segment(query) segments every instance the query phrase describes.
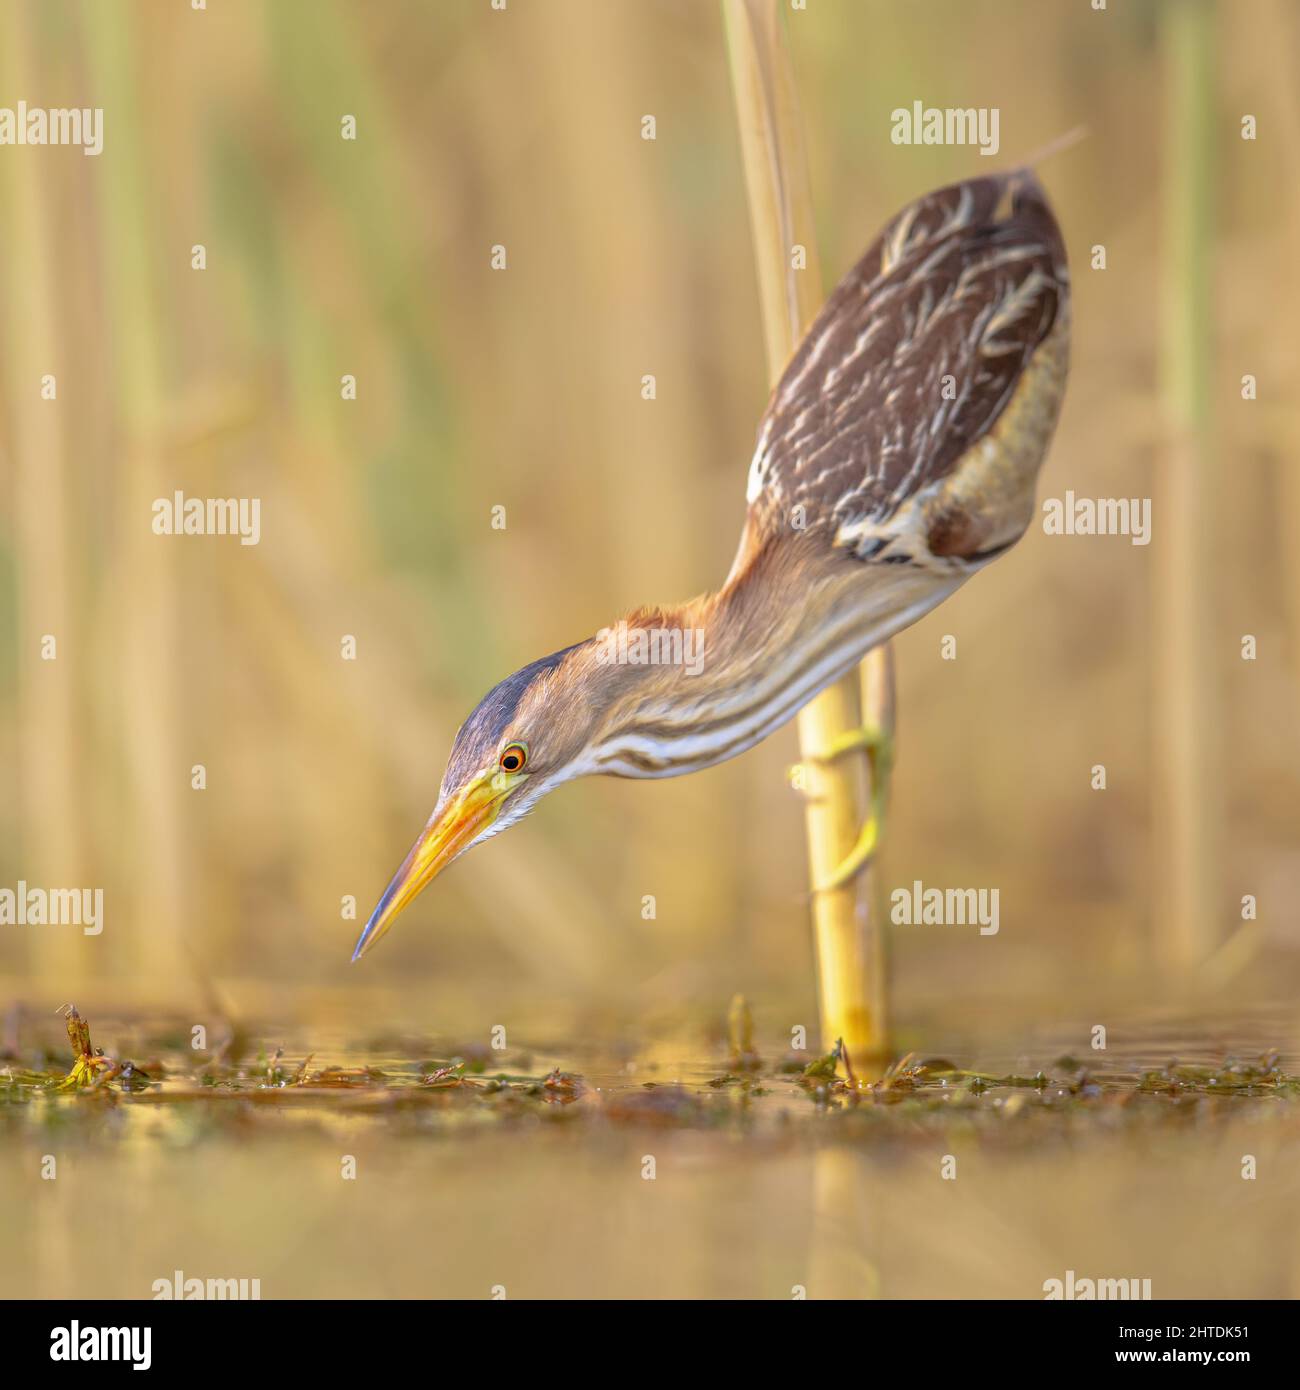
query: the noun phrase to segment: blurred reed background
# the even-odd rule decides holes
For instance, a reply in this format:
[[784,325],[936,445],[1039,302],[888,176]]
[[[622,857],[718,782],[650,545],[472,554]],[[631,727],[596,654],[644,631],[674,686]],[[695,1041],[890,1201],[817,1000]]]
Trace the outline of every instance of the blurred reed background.
[[[162,0],[123,5],[13,0],[0,56],[0,103],[105,108],[105,150],[0,148],[5,224],[0,345],[0,882],[104,887],[106,930],[0,927],[2,997],[182,1007],[217,993],[235,1011],[405,1018],[448,1032],[500,1021],[613,1030],[719,1008],[739,988],[778,1031],[815,1018],[801,810],[784,774],[796,755],[793,728],[712,773],[664,783],[585,781],[441,879],[371,959],[347,965],[360,922],[339,917],[349,893],[362,921],[432,807],[454,729],[490,684],[527,661],[586,636],[632,606],[716,586],[732,558],[765,375],[753,262],[720,13],[700,0],[475,0],[462,3],[211,0],[206,12]],[[1190,797],[1210,818],[1179,835],[1213,854],[1202,909],[1215,943],[1234,937],[1243,893],[1258,895],[1261,918],[1204,977],[1214,990],[1275,991],[1297,974],[1300,615],[1300,406],[1296,406],[1300,14],[1283,0],[1205,6],[1201,68],[1172,30],[1184,5],[942,0],[920,6],[816,0],[789,17],[828,289],[898,206],[928,188],[1013,162],[1082,122],[1091,137],[1041,171],[1068,239],[1075,279],[1073,379],[1039,495],[1154,497],[1154,543],[1028,535],[1019,548],[899,640],[899,755],[881,883],[998,887],[1002,931],[902,927],[892,932],[896,1018],[997,1015],[1009,1002],[1061,1016],[1097,997],[1164,998],[1160,914],[1183,893],[1163,841]],[[914,103],[1000,108],[1002,153],[891,145],[891,110]],[[154,536],[150,506],[174,493],[262,499],[262,542]],[[1204,759],[1162,775],[1158,740],[1191,680]],[[1208,417],[1196,474],[1161,464]],[[1205,157],[1208,186],[1171,202],[1171,178]],[[1171,206],[1200,207],[1191,251],[1171,223]],[[1259,660],[1240,660],[1241,634],[1257,635]],[[1259,401],[1239,399],[1245,372],[1259,377]],[[1258,116],[1260,139],[1238,138],[1244,113]],[[1200,284],[1205,313],[1178,314]]]

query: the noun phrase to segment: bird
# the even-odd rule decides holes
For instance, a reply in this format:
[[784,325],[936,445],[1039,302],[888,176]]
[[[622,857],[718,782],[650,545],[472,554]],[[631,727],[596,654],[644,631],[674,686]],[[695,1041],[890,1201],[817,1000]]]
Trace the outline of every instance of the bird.
[[892,218],[827,299],[780,376],[759,425],[747,481],[745,518],[735,559],[720,589],[682,604],[641,608],[594,636],[529,663],[489,690],[454,738],[433,812],[380,898],[355,946],[354,962],[373,948],[405,908],[456,858],[516,823],[557,787],[589,774],[651,779],[695,773],[743,753],[791,719],[804,704],[855,667],[865,654],[920,618],[1019,540],[1034,513],[1036,478],[1055,430],[1069,369],[1070,280],[1064,238],[1033,169],[1021,167],[944,186],[911,202]]

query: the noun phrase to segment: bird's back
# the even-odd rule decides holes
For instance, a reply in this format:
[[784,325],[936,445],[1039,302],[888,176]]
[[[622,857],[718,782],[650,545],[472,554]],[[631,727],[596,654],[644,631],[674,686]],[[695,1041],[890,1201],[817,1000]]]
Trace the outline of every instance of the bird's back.
[[871,564],[910,564],[950,572],[975,567],[1015,541],[1029,522],[1035,478],[1058,415],[1067,366],[1069,283],[1064,244],[1041,187],[1030,171],[1021,170],[947,186],[914,202],[893,218],[827,301],[782,375],[762,421],[749,477],[747,545],[754,548],[799,535]]

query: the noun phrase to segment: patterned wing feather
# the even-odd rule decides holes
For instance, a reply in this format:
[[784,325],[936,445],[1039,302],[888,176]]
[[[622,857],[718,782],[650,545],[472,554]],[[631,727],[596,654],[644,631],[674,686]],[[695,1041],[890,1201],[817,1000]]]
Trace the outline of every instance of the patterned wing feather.
[[[883,548],[893,518],[952,474],[975,444],[990,435],[1024,379],[1030,359],[1050,335],[1063,344],[1068,308],[1068,273],[1063,241],[1041,188],[1031,173],[1022,171],[955,184],[927,195],[897,215],[831,295],[784,372],[760,426],[748,487],[751,524],[760,537],[797,528],[825,531],[832,542],[867,557]],[[1065,368],[1062,347],[1059,372],[1040,374],[1058,395]]]

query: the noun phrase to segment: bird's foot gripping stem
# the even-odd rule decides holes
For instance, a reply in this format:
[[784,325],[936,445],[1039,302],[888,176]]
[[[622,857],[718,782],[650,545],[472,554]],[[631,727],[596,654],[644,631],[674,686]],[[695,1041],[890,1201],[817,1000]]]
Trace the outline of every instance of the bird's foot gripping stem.
[[877,850],[883,830],[888,801],[889,783],[894,757],[894,740],[889,730],[874,726],[865,726],[841,734],[814,759],[818,762],[829,763],[858,750],[865,751],[870,765],[871,785],[871,811],[861,829],[854,845],[826,881],[818,885],[815,892],[827,892],[836,890],[853,880],[868,864]]

